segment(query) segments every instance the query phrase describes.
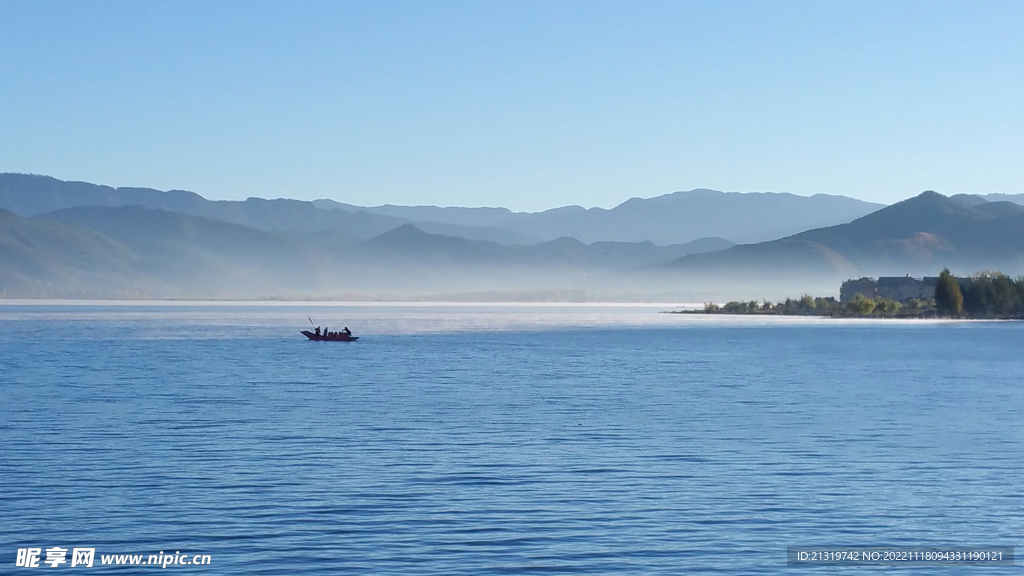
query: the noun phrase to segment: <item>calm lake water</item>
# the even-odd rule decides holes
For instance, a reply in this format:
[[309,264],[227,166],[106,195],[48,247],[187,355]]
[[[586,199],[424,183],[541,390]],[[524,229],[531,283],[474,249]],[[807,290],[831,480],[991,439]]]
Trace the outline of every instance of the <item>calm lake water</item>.
[[[211,566],[169,566],[170,571],[212,574],[807,574],[808,568],[786,568],[787,545],[1021,545],[1024,530],[1024,324],[817,320],[665,315],[661,306],[18,305],[0,302],[0,573],[15,572],[15,550],[22,547],[96,547],[96,565],[85,574],[153,572],[159,568],[98,567],[101,554],[209,553]],[[314,343],[300,337],[309,316],[333,329],[347,325],[364,338],[356,343]],[[928,568],[928,574],[1019,573],[1017,568]],[[840,573],[912,573],[904,569],[856,567]]]

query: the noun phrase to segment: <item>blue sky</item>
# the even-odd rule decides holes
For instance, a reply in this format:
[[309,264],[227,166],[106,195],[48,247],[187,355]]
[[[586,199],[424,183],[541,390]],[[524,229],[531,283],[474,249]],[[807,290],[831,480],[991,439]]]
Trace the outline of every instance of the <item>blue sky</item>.
[[98,183],[188,189],[213,198],[275,197],[328,198],[359,204],[501,205],[528,211],[569,204],[610,207],[632,196],[648,197],[699,186],[724,190],[842,194],[880,202],[894,202],[930,188],[945,193],[1024,192],[1024,2],[860,1],[854,2],[632,1],[242,2],[73,2],[0,0],[0,171],[29,172]]

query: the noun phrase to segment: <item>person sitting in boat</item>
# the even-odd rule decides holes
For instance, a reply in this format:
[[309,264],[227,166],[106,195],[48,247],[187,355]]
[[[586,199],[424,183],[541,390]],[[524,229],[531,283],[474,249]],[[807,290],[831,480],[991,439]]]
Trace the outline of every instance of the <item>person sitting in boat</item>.
[[320,328],[321,327],[317,326],[315,328],[315,335],[320,336],[321,332],[320,333]]
[[350,329],[346,326],[345,328],[344,326],[342,333],[346,336],[351,336],[352,333],[351,333]]

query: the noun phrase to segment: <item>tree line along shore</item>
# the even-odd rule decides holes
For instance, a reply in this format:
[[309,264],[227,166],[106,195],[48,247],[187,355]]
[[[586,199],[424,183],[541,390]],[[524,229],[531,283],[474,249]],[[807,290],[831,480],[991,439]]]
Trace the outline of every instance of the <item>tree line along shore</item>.
[[870,298],[858,293],[847,302],[841,302],[832,297],[813,297],[806,294],[797,299],[788,298],[783,302],[732,301],[722,305],[706,303],[703,310],[676,311],[672,313],[815,316],[847,318],[854,317],[879,318],[955,318],[978,319],[1024,319],[1024,275],[1013,279],[1001,272],[981,272],[967,278],[955,277],[945,268],[938,277],[933,298],[911,298],[901,301],[885,298]]

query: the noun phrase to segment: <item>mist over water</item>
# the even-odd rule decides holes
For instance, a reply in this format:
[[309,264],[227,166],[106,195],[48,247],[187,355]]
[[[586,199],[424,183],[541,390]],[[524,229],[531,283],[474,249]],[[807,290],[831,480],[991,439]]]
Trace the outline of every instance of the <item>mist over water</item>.
[[653,328],[822,325],[831,326],[853,325],[860,326],[876,325],[909,327],[953,323],[947,320],[838,319],[818,317],[781,316],[677,315],[668,312],[702,309],[702,302],[631,303],[437,303],[405,302],[392,303],[294,302],[99,301],[0,300],[0,321],[36,321],[88,328],[90,322],[98,321],[122,331],[117,337],[135,339],[166,338],[237,338],[257,335],[283,337],[320,325],[329,328],[351,327],[358,335],[382,335],[536,331],[576,329]]
[[[276,302],[111,302],[81,301],[72,306],[54,306],[54,300],[0,302],[0,320],[39,320],[78,323],[99,319],[129,329],[159,326],[156,333],[142,332],[126,333],[124,337],[231,338],[256,333],[290,335],[300,330],[313,328],[311,321],[328,328],[341,328],[344,324],[363,335],[430,334],[434,333],[539,330],[574,328],[673,326],[685,321],[660,312],[702,307],[696,303],[614,304],[508,304]],[[717,322],[730,322],[727,317],[718,317]]]
[[[212,567],[174,569],[221,574],[501,574],[531,572],[592,574],[805,573],[784,567],[786,545],[1015,545],[1024,531],[1024,363],[1019,358],[1024,332],[1021,322],[940,322],[668,315],[677,305],[403,305],[260,303],[91,303],[87,305],[0,302],[0,548],[9,567],[18,546],[96,546],[98,553],[153,553],[179,550],[212,555]],[[310,327],[306,316],[335,330],[347,325],[363,339],[354,343],[309,343],[297,331]],[[93,567],[89,573],[128,573],[130,569]],[[928,573],[959,574],[964,570],[934,568]],[[1017,573],[1011,567],[983,573]]]

